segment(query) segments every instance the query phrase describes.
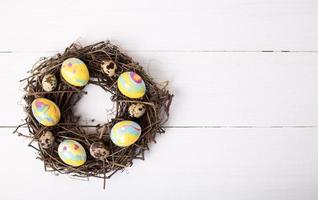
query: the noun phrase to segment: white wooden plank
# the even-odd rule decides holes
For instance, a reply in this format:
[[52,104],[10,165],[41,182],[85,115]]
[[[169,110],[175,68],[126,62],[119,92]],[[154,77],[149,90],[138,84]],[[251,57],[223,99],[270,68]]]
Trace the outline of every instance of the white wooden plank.
[[0,145],[7,153],[2,155],[2,163],[0,173],[1,178],[0,185],[0,198],[13,200],[24,199],[42,199],[53,200],[71,196],[74,199],[88,199],[93,195],[95,199],[156,199],[183,199],[188,200],[192,199],[253,200],[257,199],[262,200],[296,200],[300,199],[315,200],[317,196],[318,164],[318,149],[317,145],[318,137],[316,128],[298,129],[168,129],[168,133],[158,137],[158,143],[151,146],[151,150],[146,156],[146,161],[139,161],[126,171],[115,175],[108,183],[107,190],[103,192],[101,180],[91,180],[90,182],[74,180],[64,176],[54,176],[44,172],[42,162],[35,159],[34,151],[27,147],[28,140],[23,142],[22,138],[8,134],[9,129],[0,129],[1,140]]
[[189,51],[250,50],[297,50],[306,51],[317,50],[318,42],[318,30],[315,21],[318,17],[318,2],[314,0],[256,0],[252,1],[246,0],[163,0],[155,2],[143,0],[127,1],[96,0],[86,1],[71,0],[48,3],[38,0],[29,1],[0,1],[0,20],[1,26],[0,51],[52,51],[61,50],[75,40],[79,40],[85,44],[108,39],[112,39],[125,48],[130,50]]
[[[318,78],[318,58],[316,53],[163,53],[147,52],[130,54],[143,64],[149,73],[157,80],[170,80],[171,91],[176,95],[172,105],[171,119],[168,125],[177,126],[271,126],[314,126],[318,124],[318,94],[317,90]],[[24,115],[18,103],[21,99],[22,93],[19,89],[21,84],[18,80],[27,76],[26,72],[39,57],[48,54],[34,53],[15,53],[11,54],[0,54],[0,77],[1,81],[0,90],[3,94],[0,106],[1,113],[7,113],[0,116],[0,125],[16,125]],[[88,97],[82,100],[80,113],[94,113],[93,117],[99,122],[104,121],[107,114],[96,107],[96,98],[100,99],[100,103],[105,102],[105,110],[111,108],[107,102],[107,97],[95,90],[87,89],[93,97]]]

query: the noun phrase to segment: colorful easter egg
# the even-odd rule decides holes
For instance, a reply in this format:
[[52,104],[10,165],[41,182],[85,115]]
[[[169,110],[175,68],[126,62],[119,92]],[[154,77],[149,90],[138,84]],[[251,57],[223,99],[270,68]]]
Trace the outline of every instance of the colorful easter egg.
[[120,147],[126,147],[131,145],[137,141],[140,136],[141,132],[141,127],[136,122],[125,120],[126,121],[122,121],[115,124],[111,130],[111,134],[110,135],[112,142],[116,145]]
[[120,75],[117,81],[119,91],[124,95],[130,98],[140,98],[144,96],[146,91],[146,87],[144,82],[143,80],[137,73],[133,72],[129,71],[131,72],[125,72]]
[[59,121],[61,116],[60,111],[58,107],[55,103],[48,99],[44,98],[36,98],[32,103],[32,112],[34,116],[38,122],[45,126],[52,126],[56,125]]
[[70,59],[66,59],[62,64],[61,70],[61,74],[65,81],[74,86],[80,86],[78,87],[84,86],[88,83],[89,79],[89,72],[85,63],[79,59],[77,58],[68,58]]
[[76,141],[72,140],[65,140],[59,144],[58,150],[58,154],[62,161],[67,164],[75,167],[83,165],[86,161],[87,155],[86,157],[86,152],[82,145]]

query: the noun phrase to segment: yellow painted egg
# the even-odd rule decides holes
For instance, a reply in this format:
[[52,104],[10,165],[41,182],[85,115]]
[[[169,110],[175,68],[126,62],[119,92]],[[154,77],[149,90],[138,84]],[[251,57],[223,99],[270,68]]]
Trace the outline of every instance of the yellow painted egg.
[[141,133],[141,127],[136,122],[125,120],[126,121],[122,121],[115,124],[111,130],[111,134],[110,135],[112,142],[116,145],[120,147],[126,147],[131,145],[136,142],[139,138]]
[[45,126],[53,126],[57,124],[59,122],[61,115],[60,111],[58,107],[55,103],[48,99],[44,98],[36,98],[32,103],[32,112],[34,116],[38,122]]
[[146,91],[146,87],[144,82],[143,79],[136,73],[131,71],[129,72],[125,72],[120,75],[117,81],[119,91],[124,95],[130,98],[140,98],[144,96]]
[[71,166],[77,167],[82,165],[86,162],[87,156],[86,157],[86,152],[82,145],[76,141],[72,140],[65,140],[59,144],[58,150],[58,154],[62,161],[67,164]]
[[87,67],[85,63],[79,59],[77,58],[68,58],[70,59],[66,59],[62,64],[61,70],[61,74],[65,81],[74,86],[80,86],[78,87],[84,86],[88,83],[89,79],[89,72]]

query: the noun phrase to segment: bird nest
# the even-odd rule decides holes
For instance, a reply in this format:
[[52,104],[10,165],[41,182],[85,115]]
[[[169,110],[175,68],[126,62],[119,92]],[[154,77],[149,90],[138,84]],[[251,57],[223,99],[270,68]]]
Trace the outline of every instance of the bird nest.
[[[112,177],[115,173],[133,165],[133,159],[139,159],[144,160],[144,152],[149,149],[149,144],[155,141],[156,134],[165,133],[163,125],[168,119],[169,115],[169,108],[173,97],[166,88],[167,84],[157,84],[144,70],[140,65],[114,45],[109,42],[100,42],[95,44],[83,47],[78,44],[73,44],[62,53],[48,58],[41,59],[31,70],[29,76],[21,81],[26,83],[24,90],[25,111],[27,115],[24,123],[18,126],[15,132],[32,140],[28,145],[38,151],[38,158],[43,161],[44,165],[45,171],[71,175],[71,176],[87,178],[92,177],[100,178],[104,180],[104,189],[106,180]],[[83,95],[88,93],[82,89],[85,87],[78,87],[71,84],[65,80],[61,73],[61,68],[64,61],[69,58],[77,58],[83,61],[86,65],[89,72],[89,79],[88,84],[93,84],[98,86],[111,94],[111,100],[115,105],[115,117],[109,121],[102,124],[92,125],[81,125],[79,116],[74,115],[74,107]],[[138,124],[141,128],[141,132],[137,141],[130,145],[125,147],[116,145],[111,138],[111,132],[114,125],[124,120],[129,120]],[[40,123],[34,115],[32,108],[32,104],[36,98],[43,98],[48,99],[56,104],[60,111],[60,119],[58,123],[52,126],[47,126]],[[127,71],[137,73],[145,83],[146,91],[143,97],[137,98],[130,98],[122,94],[118,87],[118,77],[123,73]],[[79,166],[70,165],[63,161],[59,155],[59,145],[66,140],[74,141],[82,146],[86,154],[86,159],[85,163]],[[24,133],[25,127],[27,127],[27,133]]]

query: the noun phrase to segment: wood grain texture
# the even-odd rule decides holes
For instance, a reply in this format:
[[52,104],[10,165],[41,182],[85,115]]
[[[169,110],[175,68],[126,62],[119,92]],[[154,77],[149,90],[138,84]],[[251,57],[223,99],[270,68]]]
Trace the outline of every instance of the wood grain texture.
[[62,2],[54,1],[47,3],[37,0],[29,1],[2,1],[0,8],[1,33],[0,42],[0,51],[52,51],[61,50],[72,42],[78,40],[86,44],[101,40],[110,39],[116,42],[126,49],[132,50],[187,51],[224,51],[292,50],[311,51],[317,51],[318,41],[318,29],[313,21],[318,18],[318,2],[314,0],[253,0],[226,0],[222,1],[216,0],[165,0],[150,2],[145,0],[127,1],[113,1],[109,0],[97,1],[84,1],[66,0]]
[[[171,119],[167,125],[174,126],[314,126],[318,124],[318,95],[316,91],[318,71],[318,58],[316,53],[210,53],[189,53],[181,52],[177,53],[137,52],[129,54],[144,65],[148,72],[158,81],[169,80],[172,92],[176,95],[171,109]],[[40,56],[47,55],[49,53],[13,53],[11,54],[0,54],[0,65],[5,67],[0,67],[0,78],[4,84],[0,84],[0,90],[9,95],[3,99],[0,109],[6,113],[15,113],[6,115],[0,115],[0,124],[4,126],[17,124],[23,117],[22,107],[18,106],[21,101],[22,91],[16,92],[21,85],[18,80],[26,76],[28,71]],[[86,107],[82,113],[95,112],[92,118],[96,119],[96,123],[103,122],[107,113],[102,111],[96,112],[96,102],[103,103],[101,99],[106,100],[106,95],[98,101],[93,98],[85,98],[83,103]],[[91,90],[92,94],[97,98],[104,93]],[[105,101],[105,109],[113,107]]]
[[[96,0],[30,1],[1,0],[0,5],[0,89],[1,93],[0,116],[0,141],[1,157],[7,164],[0,164],[0,199],[18,200],[23,199],[85,199],[93,197],[97,199],[151,199],[254,200],[317,200],[318,163],[317,159],[318,125],[318,36],[318,0],[162,0],[158,1],[136,0]],[[168,126],[167,133],[158,137],[158,143],[152,146],[145,162],[136,162],[133,167],[116,176],[109,182],[107,190],[103,192],[101,182],[96,180],[90,182],[73,180],[64,176],[56,177],[43,171],[42,163],[35,159],[34,151],[26,146],[28,141],[11,134],[13,129],[4,128],[18,124],[24,116],[21,104],[22,90],[19,81],[41,56],[49,56],[61,51],[72,42],[78,41],[85,45],[109,39],[119,45],[144,66],[157,81],[169,80],[172,92],[176,95],[172,105],[171,116]],[[97,88],[88,88],[89,94],[81,103],[79,113],[88,118],[96,118],[97,122],[105,120],[106,111],[93,112],[101,105],[112,108],[107,99]]]
[[[31,198],[53,200],[71,196],[75,199],[87,199],[93,194],[94,198],[113,199],[136,199],[145,200],[150,198],[171,200],[178,199],[193,199],[252,200],[277,200],[286,199],[293,200],[300,199],[313,200],[317,198],[318,160],[317,142],[318,140],[317,129],[285,129],[282,133],[281,129],[220,129],[216,130],[210,129],[169,129],[167,133],[157,138],[158,143],[151,146],[151,151],[147,153],[145,162],[139,160],[130,168],[122,173],[118,173],[109,181],[107,190],[103,192],[101,180],[80,181],[72,179],[62,175],[57,177],[43,171],[43,167],[41,161],[35,159],[34,151],[26,146],[28,142],[23,140],[15,135],[8,134],[9,129],[0,129],[0,146],[10,146],[10,153],[1,155],[7,164],[1,166],[0,198],[14,200]],[[18,188],[19,192],[7,192],[13,188]],[[14,176],[7,176],[9,171],[14,172]],[[38,192],[34,198],[34,190]],[[21,167],[22,163],[28,166]]]

